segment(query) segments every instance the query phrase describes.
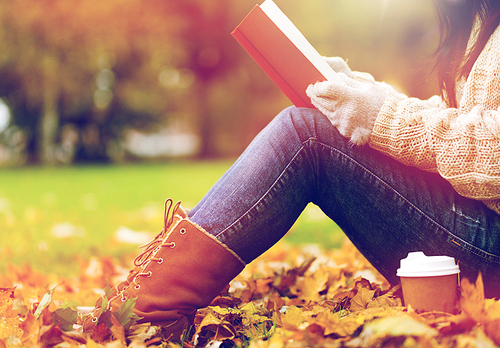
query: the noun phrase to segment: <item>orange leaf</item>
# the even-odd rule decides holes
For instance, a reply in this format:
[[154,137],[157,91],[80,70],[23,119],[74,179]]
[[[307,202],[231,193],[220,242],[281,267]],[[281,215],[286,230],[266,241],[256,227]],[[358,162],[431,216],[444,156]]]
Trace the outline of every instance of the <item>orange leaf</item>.
[[12,299],[14,298],[14,294],[15,288],[0,288],[0,315],[2,315],[12,303]]
[[39,326],[38,322],[36,318],[33,314],[29,313],[25,319],[20,325],[20,327],[23,331],[23,334],[21,338],[22,343],[27,346],[34,346],[38,343],[39,330]]
[[14,297],[14,292],[15,288],[0,288],[0,318],[3,320],[0,320],[0,340],[8,338],[12,335],[16,337],[21,337],[22,331],[19,327],[21,321],[18,315],[17,311],[13,310],[13,306],[12,301]]
[[367,308],[369,303],[373,301],[374,293],[375,295],[375,290],[371,290],[358,284],[357,288],[358,290],[357,294],[351,299],[351,303],[350,310],[354,312],[366,309]]
[[485,315],[484,309],[485,305],[484,289],[481,272],[479,273],[475,284],[470,283],[470,281],[466,278],[462,278],[460,287],[461,295],[459,302],[461,309],[471,318],[477,322],[483,322]]
[[43,326],[40,330],[40,336],[39,340],[44,346],[51,347],[61,343],[64,342],[63,337],[62,339],[63,333],[59,326],[49,325],[51,326]]
[[287,308],[286,313],[281,316],[281,322],[284,329],[289,330],[295,330],[299,329],[299,328],[304,321],[304,315],[303,311],[299,308],[295,306],[289,306],[291,307]]
[[223,319],[220,319],[213,315],[214,314],[208,313],[202,321],[198,328],[196,333],[200,335],[200,336],[209,337],[213,340],[220,341],[233,339],[236,335],[236,331],[232,325],[227,321]]
[[119,341],[123,344],[126,345],[126,341],[125,330],[124,328],[115,317],[112,313],[110,316],[110,318],[112,325],[110,329],[115,339]]
[[94,327],[91,333],[91,339],[96,342],[103,342],[109,339],[110,335],[111,335],[110,331],[107,326],[106,323],[101,323]]
[[296,284],[300,297],[307,301],[312,301],[320,299],[320,293],[326,289],[329,276],[325,269],[319,269],[312,274],[299,278]]

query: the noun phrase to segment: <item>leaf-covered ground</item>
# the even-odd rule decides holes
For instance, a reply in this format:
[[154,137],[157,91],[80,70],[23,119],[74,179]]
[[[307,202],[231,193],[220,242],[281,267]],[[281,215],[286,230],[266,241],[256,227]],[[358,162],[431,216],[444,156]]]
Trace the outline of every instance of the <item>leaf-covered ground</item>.
[[436,312],[418,313],[402,305],[401,292],[398,287],[391,288],[348,242],[339,249],[324,252],[313,246],[292,247],[282,243],[251,263],[209,307],[199,310],[194,326],[183,342],[174,344],[161,334],[161,328],[147,325],[135,325],[131,302],[118,313],[107,313],[106,318],[90,335],[79,331],[77,309],[93,304],[100,296],[106,296],[105,288],[118,282],[126,276],[128,269],[112,258],[92,259],[81,264],[81,272],[70,278],[61,279],[52,274],[44,274],[33,271],[30,267],[10,265],[5,273],[0,275],[0,347],[144,347],[148,346],[219,347],[412,347],[495,347],[500,344],[500,301],[484,300],[481,277],[473,285],[463,279],[461,286],[462,295],[457,315]]

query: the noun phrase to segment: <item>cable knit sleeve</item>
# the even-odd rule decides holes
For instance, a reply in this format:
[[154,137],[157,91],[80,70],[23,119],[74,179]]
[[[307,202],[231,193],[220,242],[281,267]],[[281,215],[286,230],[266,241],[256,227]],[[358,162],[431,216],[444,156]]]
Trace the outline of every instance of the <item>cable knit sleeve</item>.
[[413,98],[388,97],[377,118],[370,140],[370,146],[390,156],[407,165],[430,171],[437,172],[451,184],[459,194],[471,198],[486,201],[485,203],[499,213],[500,200],[500,30],[497,28],[480,55],[466,80],[459,84],[457,89],[458,109],[447,108],[441,98],[435,96],[426,101]]

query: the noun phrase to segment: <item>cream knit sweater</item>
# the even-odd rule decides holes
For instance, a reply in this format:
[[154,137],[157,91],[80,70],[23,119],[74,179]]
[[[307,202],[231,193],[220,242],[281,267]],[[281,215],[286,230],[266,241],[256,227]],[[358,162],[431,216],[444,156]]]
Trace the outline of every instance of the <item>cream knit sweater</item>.
[[370,146],[396,159],[406,165],[417,167],[424,170],[438,173],[449,182],[460,195],[481,201],[500,215],[500,28],[496,29],[475,63],[467,79],[458,83],[457,94],[458,108],[448,108],[439,96],[435,96],[427,100],[423,100],[392,94],[386,100],[379,113],[369,142]]

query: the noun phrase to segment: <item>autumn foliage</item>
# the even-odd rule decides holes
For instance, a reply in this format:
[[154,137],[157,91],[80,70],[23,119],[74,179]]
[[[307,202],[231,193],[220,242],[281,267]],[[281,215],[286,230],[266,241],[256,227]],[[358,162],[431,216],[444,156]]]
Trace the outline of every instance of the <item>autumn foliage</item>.
[[81,272],[72,278],[60,279],[54,275],[38,273],[29,267],[10,265],[5,273],[0,276],[0,347],[144,347],[148,346],[219,347],[410,347],[494,347],[500,344],[500,301],[485,299],[481,275],[474,284],[463,278],[458,311],[455,315],[438,312],[419,313],[403,305],[399,286],[391,287],[350,244],[346,243],[341,249],[324,252],[315,247],[291,247],[285,244],[280,244],[249,265],[208,307],[198,311],[194,326],[181,343],[174,343],[162,334],[161,327],[154,327],[146,324],[136,325],[137,316],[132,311],[134,300],[130,300],[116,312],[104,314],[92,332],[82,334],[78,319],[100,295],[105,302],[109,294],[109,285],[116,283],[128,273],[119,261],[108,258],[90,260],[82,264]]

